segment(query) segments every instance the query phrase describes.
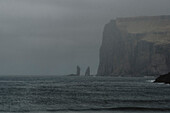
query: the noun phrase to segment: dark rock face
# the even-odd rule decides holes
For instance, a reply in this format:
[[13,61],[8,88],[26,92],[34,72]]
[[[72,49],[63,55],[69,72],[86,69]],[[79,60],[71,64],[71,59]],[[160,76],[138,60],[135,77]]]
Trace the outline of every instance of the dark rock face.
[[77,71],[76,75],[79,76],[80,76],[80,72],[81,70],[79,66],[77,66]]
[[155,80],[154,82],[157,83],[163,83],[170,84],[170,71],[168,74],[162,75]]
[[157,16],[155,17],[142,17],[126,18],[122,18],[114,20],[107,24],[105,26],[103,34],[103,38],[102,45],[100,49],[100,61],[97,75],[102,76],[143,76],[152,75],[156,76],[162,74],[168,73],[170,70],[170,16]]
[[80,76],[81,70],[81,69],[78,65],[77,67],[76,74],[70,74],[67,76]]
[[88,67],[85,73],[85,76],[90,76],[90,67]]

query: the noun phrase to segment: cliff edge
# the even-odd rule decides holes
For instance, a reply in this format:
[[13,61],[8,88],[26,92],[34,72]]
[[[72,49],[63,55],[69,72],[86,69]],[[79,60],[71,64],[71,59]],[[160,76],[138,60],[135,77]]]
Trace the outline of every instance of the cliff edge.
[[100,49],[100,60],[97,75],[102,76],[151,76],[155,76],[167,73],[170,71],[170,16],[152,16],[150,17],[137,17],[123,18],[119,18],[115,20],[111,20],[108,24],[106,24],[104,28],[102,45]]

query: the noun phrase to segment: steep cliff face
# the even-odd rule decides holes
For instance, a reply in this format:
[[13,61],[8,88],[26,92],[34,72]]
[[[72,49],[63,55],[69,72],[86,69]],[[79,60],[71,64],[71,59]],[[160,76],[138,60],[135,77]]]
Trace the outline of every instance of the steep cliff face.
[[110,21],[110,23],[106,24],[104,29],[102,45],[100,49],[100,61],[97,75],[104,76],[137,76],[158,75],[168,73],[170,70],[170,16],[155,16],[153,17],[143,17],[123,18],[119,18],[115,20]]

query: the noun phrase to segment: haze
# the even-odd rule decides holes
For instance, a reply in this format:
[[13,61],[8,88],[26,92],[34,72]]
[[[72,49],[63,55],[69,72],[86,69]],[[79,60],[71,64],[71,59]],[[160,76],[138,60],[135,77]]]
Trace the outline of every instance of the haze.
[[170,0],[1,0],[0,3],[0,75],[62,75],[67,74],[74,73],[78,64],[82,69],[82,74],[84,74],[85,69],[90,66],[93,74],[97,74],[96,73],[98,65],[99,49],[101,44],[102,38],[102,34],[104,25],[112,19],[119,17],[142,16],[165,15],[170,15]]

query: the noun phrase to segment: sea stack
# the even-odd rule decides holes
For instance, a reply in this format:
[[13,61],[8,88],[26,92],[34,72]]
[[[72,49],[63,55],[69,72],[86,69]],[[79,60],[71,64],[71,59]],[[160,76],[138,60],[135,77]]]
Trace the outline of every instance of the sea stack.
[[162,16],[151,16],[137,17],[119,18],[112,20],[107,24],[105,26],[103,34],[103,39],[102,44],[100,50],[100,59],[97,76],[156,76],[164,74],[170,72],[170,16],[164,15]]
[[81,70],[79,66],[77,66],[77,71],[76,75],[79,76],[80,76],[80,74]]
[[90,76],[90,68],[89,66],[86,70],[85,75],[86,76]]

